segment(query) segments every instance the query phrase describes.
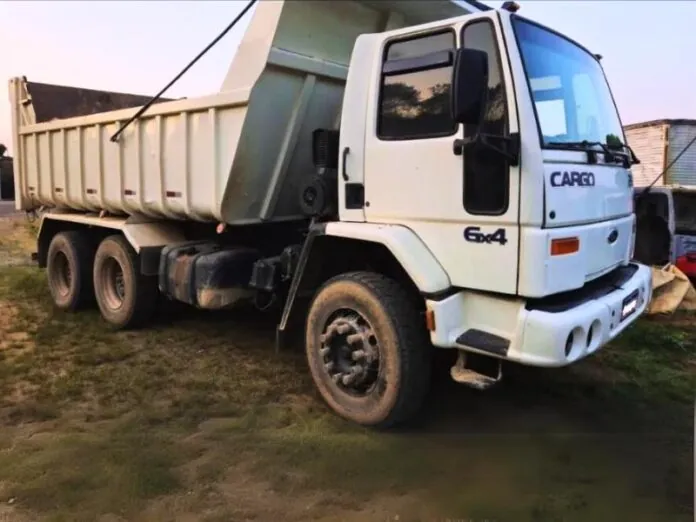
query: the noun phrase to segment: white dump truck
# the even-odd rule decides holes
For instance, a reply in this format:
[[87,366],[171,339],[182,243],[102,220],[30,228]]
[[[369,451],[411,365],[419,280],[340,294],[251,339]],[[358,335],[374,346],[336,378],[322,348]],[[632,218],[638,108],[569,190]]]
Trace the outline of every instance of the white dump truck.
[[423,1],[268,1],[258,2],[219,93],[192,99],[160,100],[134,119],[148,97],[42,84],[15,77],[10,83],[14,135],[16,207],[41,213],[37,255],[57,307],[72,312],[96,302],[106,323],[120,329],[146,325],[160,296],[205,309],[221,309],[249,299],[261,307],[279,304],[278,342],[296,320],[304,322],[308,368],[323,398],[339,415],[364,425],[384,427],[407,420],[418,410],[429,386],[433,348],[457,350],[459,357],[450,374],[457,381],[483,389],[501,379],[501,362],[560,368],[594,353],[638,318],[651,298],[651,270],[631,261],[635,231],[630,168],[635,159],[625,142],[620,119],[598,56],[567,37],[517,14],[514,3],[495,11],[477,2]]

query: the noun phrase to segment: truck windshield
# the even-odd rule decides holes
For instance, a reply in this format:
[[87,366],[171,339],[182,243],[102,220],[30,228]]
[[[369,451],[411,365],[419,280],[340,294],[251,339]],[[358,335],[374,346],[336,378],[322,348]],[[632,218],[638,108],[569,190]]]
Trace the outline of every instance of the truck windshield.
[[603,71],[597,60],[586,50],[569,40],[522,18],[514,17],[514,28],[533,99],[540,131],[544,147],[562,148],[586,141],[606,144],[608,140],[618,139],[624,142],[623,130]]

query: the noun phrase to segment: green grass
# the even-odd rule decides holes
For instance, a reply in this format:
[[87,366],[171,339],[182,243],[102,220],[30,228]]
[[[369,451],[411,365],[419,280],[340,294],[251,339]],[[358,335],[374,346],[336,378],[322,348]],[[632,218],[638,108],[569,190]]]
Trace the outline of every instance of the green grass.
[[483,394],[458,386],[448,380],[446,359],[439,362],[437,380],[422,420],[407,429],[382,434],[337,420],[316,397],[299,351],[273,354],[273,320],[243,311],[207,315],[188,310],[162,313],[158,325],[146,331],[110,333],[94,310],[70,316],[51,309],[43,273],[32,267],[0,267],[0,304],[11,303],[10,321],[0,322],[0,334],[14,332],[14,341],[0,351],[0,502],[11,498],[17,513],[54,520],[87,521],[109,514],[129,520],[234,520],[239,519],[320,520],[425,520],[460,519],[529,522],[605,520],[686,521],[691,509],[691,434],[696,372],[696,319],[682,316],[678,321],[643,320],[595,357],[564,370],[511,369],[500,387]]
[[15,484],[10,493],[24,505],[34,510],[54,515],[56,519],[92,521],[103,512],[129,513],[142,507],[145,500],[179,490],[182,482],[173,467],[186,460],[187,454],[177,447],[173,437],[143,429],[138,422],[121,422],[98,430],[66,429],[35,442],[30,439],[21,443],[0,458],[4,478],[11,477]]

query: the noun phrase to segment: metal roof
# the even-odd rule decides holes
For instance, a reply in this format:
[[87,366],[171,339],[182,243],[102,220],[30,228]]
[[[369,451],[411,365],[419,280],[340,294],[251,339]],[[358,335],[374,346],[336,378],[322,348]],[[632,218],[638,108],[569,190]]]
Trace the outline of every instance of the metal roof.
[[[662,192],[685,193],[696,193],[696,186],[689,185],[671,184],[665,185],[657,185],[650,188],[650,192]],[[634,192],[637,193],[643,192],[647,187],[634,187]]]
[[646,127],[661,125],[677,125],[696,126],[696,119],[657,119],[648,121],[635,123],[624,126],[624,130],[628,130]]

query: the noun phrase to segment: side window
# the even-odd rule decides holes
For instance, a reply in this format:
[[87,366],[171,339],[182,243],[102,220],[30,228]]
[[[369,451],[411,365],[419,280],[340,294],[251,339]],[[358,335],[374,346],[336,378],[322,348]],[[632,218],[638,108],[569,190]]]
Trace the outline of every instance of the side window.
[[450,94],[452,67],[452,52],[455,47],[455,34],[451,30],[407,40],[390,42],[386,48],[383,62],[377,136],[384,140],[397,140],[420,139],[454,134],[456,127],[450,115]]
[[[507,160],[500,155],[471,150],[466,153],[464,160],[464,207],[469,214],[500,215],[507,211],[509,204],[509,166]],[[463,29],[462,46],[487,52],[489,67],[488,102],[481,127],[481,133],[503,136],[507,134],[508,117],[502,70],[494,29],[490,21],[482,20],[466,25]],[[475,130],[472,126],[465,126],[465,136],[472,136]]]

